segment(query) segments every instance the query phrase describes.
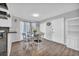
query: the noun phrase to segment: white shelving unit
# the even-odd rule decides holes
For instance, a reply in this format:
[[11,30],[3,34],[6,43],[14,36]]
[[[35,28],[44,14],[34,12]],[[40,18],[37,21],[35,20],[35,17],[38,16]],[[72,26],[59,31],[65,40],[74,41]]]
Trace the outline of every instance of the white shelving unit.
[[77,18],[71,18],[66,20],[66,43],[67,47],[74,49],[79,51],[79,45],[78,47],[79,43],[79,17],[75,17]]

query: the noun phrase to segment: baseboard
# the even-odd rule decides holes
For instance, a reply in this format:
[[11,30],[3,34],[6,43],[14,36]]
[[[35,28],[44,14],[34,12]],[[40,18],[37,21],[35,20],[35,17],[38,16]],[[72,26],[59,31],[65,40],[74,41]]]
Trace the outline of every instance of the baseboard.
[[66,47],[79,52],[79,49],[75,49],[71,47],[67,46]]
[[47,38],[43,38],[49,41],[55,42],[57,44],[63,45],[64,46],[75,51],[78,51],[79,53],[79,49],[75,49],[65,45],[65,44],[54,41],[46,39]]
[[56,42],[54,43],[66,46],[65,44],[57,42],[52,40],[48,40],[49,39],[43,38],[45,39],[49,41]]
[[67,46],[65,44],[54,41],[52,42],[56,42],[55,43],[63,46]]

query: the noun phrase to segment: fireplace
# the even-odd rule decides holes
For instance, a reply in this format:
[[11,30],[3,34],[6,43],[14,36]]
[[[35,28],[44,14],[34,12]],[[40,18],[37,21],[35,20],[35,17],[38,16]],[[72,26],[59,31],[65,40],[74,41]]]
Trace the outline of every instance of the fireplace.
[[9,28],[7,27],[0,27],[0,56],[3,55],[1,56],[6,56],[7,54],[7,35],[9,31]]

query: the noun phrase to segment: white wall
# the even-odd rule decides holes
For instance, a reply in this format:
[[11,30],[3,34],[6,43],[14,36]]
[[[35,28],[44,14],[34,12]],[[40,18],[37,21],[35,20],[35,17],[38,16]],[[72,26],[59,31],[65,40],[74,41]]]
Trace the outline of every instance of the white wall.
[[[10,31],[18,32],[15,34],[17,35],[13,37],[16,39],[12,39],[12,42],[20,41],[20,19],[16,17],[13,16],[12,19],[12,28],[11,26]],[[16,23],[15,21],[16,18]]]
[[40,24],[40,31],[44,33],[44,38],[48,38],[46,36],[46,22],[44,22]]
[[52,36],[52,40],[57,42],[60,43],[64,44],[64,18],[59,18],[52,21],[53,32]]
[[[53,41],[64,44],[64,18],[56,18],[58,19],[53,19],[50,21],[49,20],[40,24],[40,28],[41,32],[45,33],[44,34],[44,38],[48,38],[46,39]],[[54,32],[50,32],[50,35],[48,36],[52,35],[52,38],[50,40],[47,36],[47,32],[46,34],[47,30],[46,25],[47,22],[50,22],[52,23],[52,27],[51,30]],[[54,30],[52,30],[52,29],[53,29]]]
[[8,45],[7,52],[8,50],[8,55],[10,55],[11,49],[12,42],[11,41],[12,38],[11,35],[8,34]]
[[0,27],[11,27],[11,19],[9,17],[6,21],[6,19],[0,19]]

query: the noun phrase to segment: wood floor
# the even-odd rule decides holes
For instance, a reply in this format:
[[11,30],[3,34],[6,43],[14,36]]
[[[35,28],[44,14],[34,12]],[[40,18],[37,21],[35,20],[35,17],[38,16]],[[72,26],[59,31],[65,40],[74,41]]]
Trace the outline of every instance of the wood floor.
[[[39,43],[39,47],[37,43],[34,42],[30,42],[28,48],[27,45],[28,43],[25,43],[23,41],[15,43],[12,44],[11,53],[10,54],[11,56],[79,56],[79,51],[76,51],[66,47],[65,46],[58,43],[56,43],[45,39],[43,39],[42,42]],[[24,44],[26,44],[24,45]],[[25,46],[26,45],[26,46]],[[26,48],[25,48],[26,47]]]

